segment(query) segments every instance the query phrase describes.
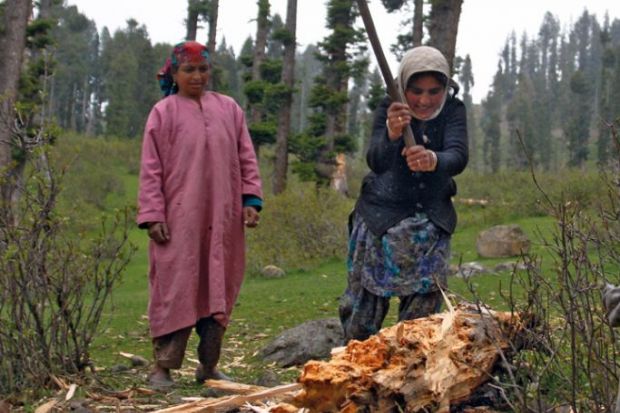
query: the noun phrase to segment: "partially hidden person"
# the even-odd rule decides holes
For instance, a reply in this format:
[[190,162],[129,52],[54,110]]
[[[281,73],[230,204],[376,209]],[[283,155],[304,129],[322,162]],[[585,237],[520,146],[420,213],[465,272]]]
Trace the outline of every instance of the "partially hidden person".
[[[468,142],[465,105],[456,97],[458,86],[450,77],[450,67],[440,51],[430,46],[419,46],[408,51],[403,57],[398,70],[397,83],[404,103],[393,101],[387,96],[375,112],[367,159],[370,171],[363,180],[359,198],[349,220],[348,285],[340,300],[339,314],[346,342],[352,339],[363,340],[379,331],[388,312],[391,297],[399,297],[398,320],[408,320],[426,316],[439,311],[443,300],[440,288],[445,288],[449,265],[451,236],[455,229],[457,218],[451,199],[456,193],[456,184],[453,177],[463,171],[468,161]],[[412,129],[417,144],[407,148],[403,139],[404,129],[409,125]]]
[[194,328],[199,336],[197,352],[200,363],[195,372],[196,381],[228,378],[217,369],[223,337],[239,292],[245,270],[245,250],[244,227],[257,227],[262,206],[262,190],[257,161],[243,111],[232,98],[206,89],[210,71],[209,53],[204,45],[194,41],[187,41],[176,45],[158,76],[164,96],[151,110],[145,127],[141,155],[137,222],[140,228],[147,229],[149,238],[149,296],[148,315],[154,355],[154,365],[148,379],[152,386],[165,387],[173,384],[170,370],[180,368],[191,333]]

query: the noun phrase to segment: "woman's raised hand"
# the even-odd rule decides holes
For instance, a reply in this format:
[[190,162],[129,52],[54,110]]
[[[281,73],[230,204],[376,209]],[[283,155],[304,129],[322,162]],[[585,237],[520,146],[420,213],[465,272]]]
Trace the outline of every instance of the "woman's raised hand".
[[390,140],[394,141],[403,135],[404,128],[411,122],[412,118],[410,110],[406,104],[399,102],[392,102],[388,108],[387,113],[386,125],[388,132],[388,136]]

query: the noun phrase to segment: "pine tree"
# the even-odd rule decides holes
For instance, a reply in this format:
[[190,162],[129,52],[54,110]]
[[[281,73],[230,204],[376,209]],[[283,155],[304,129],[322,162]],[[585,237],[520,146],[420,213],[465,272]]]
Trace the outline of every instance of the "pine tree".
[[557,50],[560,33],[560,23],[551,13],[547,12],[539,30],[539,39],[541,62],[540,69],[535,78],[536,107],[535,111],[536,125],[539,132],[538,154],[541,166],[546,170],[551,170],[554,161],[553,156],[556,152],[552,135],[553,126],[558,123],[555,120],[557,112],[558,86],[557,66],[558,62]]
[[474,106],[471,94],[471,89],[474,85],[474,78],[472,64],[470,56],[468,54],[459,66],[459,81],[463,89],[463,101],[466,107],[467,111],[468,136],[469,140],[469,167],[475,170],[479,170],[478,138],[475,133],[475,123]]
[[315,45],[309,45],[304,51],[296,56],[296,61],[299,63],[295,65],[295,79],[297,79],[297,93],[293,95],[292,125],[292,129],[295,133],[299,133],[308,126],[309,102],[310,92],[314,86],[315,79],[322,70],[323,64],[317,58],[319,51]]
[[480,125],[484,134],[483,149],[483,154],[484,164],[488,171],[495,173],[499,172],[501,164],[501,153],[500,149],[501,135],[501,117],[502,107],[501,84],[504,74],[500,65],[494,77],[493,89],[488,94],[486,99],[482,101],[483,114],[480,120]]
[[284,46],[282,76],[282,92],[278,116],[278,126],[276,142],[276,149],[274,165],[274,172],[273,193],[276,194],[283,192],[286,188],[288,165],[288,156],[289,138],[291,127],[291,106],[294,82],[296,45],[297,9],[297,0],[288,0],[287,9],[286,26],[283,28],[278,37]]
[[[0,72],[2,76],[0,80],[0,95],[2,99],[0,104],[1,119],[11,119],[13,115],[13,102],[17,95],[18,85],[26,42],[26,34],[27,22],[32,10],[32,4],[30,0],[6,0],[4,3],[2,29],[0,36],[0,49],[3,55],[0,61]],[[11,164],[11,129],[5,124],[0,127],[0,171]]]
[[[143,126],[150,110],[153,105],[159,98],[157,87],[145,87],[144,78],[144,73],[157,73],[161,63],[154,54],[146,28],[130,18],[125,29],[117,31],[114,36],[103,44],[102,56],[103,68],[103,94],[107,105],[105,110],[106,134],[124,137],[136,137],[141,135]],[[151,84],[155,86],[155,81]]]
[[564,125],[564,134],[568,148],[568,165],[574,167],[582,167],[589,156],[590,125],[593,113],[593,107],[597,102],[593,98],[596,86],[592,74],[592,62],[590,58],[591,32],[591,18],[585,10],[580,19],[576,22],[570,39],[576,53],[577,68],[569,75],[567,85],[568,102],[566,107],[568,120]]
[[242,68],[235,56],[233,48],[228,46],[224,37],[217,49],[217,67],[211,68],[211,77],[213,77],[213,89],[221,93],[229,95],[243,106],[245,97],[242,92],[240,72]]
[[[257,26],[256,39],[253,50],[251,62],[245,58],[244,63],[248,65],[251,73],[248,80],[244,86],[244,93],[247,99],[247,111],[249,115],[249,123],[248,127],[253,141],[254,147],[257,157],[260,155],[260,146],[275,142],[276,128],[274,119],[265,119],[265,103],[268,83],[263,75],[267,72],[273,73],[280,72],[281,66],[278,68],[272,67],[274,62],[266,60],[266,49],[270,28],[270,5],[269,0],[258,0]],[[279,80],[271,83],[277,83]]]
[[81,132],[85,132],[88,128],[93,129],[95,112],[91,104],[96,88],[100,85],[97,83],[98,69],[99,39],[95,23],[79,12],[75,5],[67,8],[54,8],[52,13],[59,23],[52,32],[56,42],[55,53],[56,66],[52,80],[53,84],[53,92],[50,97],[52,111],[61,127]]
[[329,0],[327,7],[327,26],[331,32],[319,45],[320,49],[319,60],[324,64],[322,75],[316,78],[310,97],[310,107],[314,110],[309,119],[309,127],[291,142],[291,149],[299,158],[293,169],[302,179],[313,181],[323,185],[330,183],[343,193],[347,191],[346,182],[335,184],[331,182],[338,163],[335,159],[337,154],[354,152],[356,142],[347,132],[346,110],[348,99],[348,84],[356,54],[354,46],[359,45],[363,37],[362,31],[353,27],[357,14],[352,0]]
[[591,108],[589,100],[589,96],[592,92],[591,85],[583,70],[578,70],[570,77],[570,85],[571,105],[569,106],[568,121],[564,128],[564,134],[567,141],[569,154],[568,165],[572,167],[579,167],[583,166],[589,155],[588,143],[589,139],[589,129],[591,114]]
[[614,99],[613,91],[614,71],[616,67],[616,56],[611,41],[609,16],[606,15],[603,27],[601,31],[601,41],[603,49],[603,53],[601,69],[601,94],[599,100],[599,108],[601,121],[599,124],[598,132],[597,149],[598,161],[600,165],[605,165],[609,158],[609,147],[611,140],[610,131],[608,125],[613,123],[613,116],[612,107]]

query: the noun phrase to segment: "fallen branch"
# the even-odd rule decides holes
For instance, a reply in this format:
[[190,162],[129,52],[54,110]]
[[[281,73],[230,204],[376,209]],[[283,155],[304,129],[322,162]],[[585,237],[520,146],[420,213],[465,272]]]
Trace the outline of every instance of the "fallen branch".
[[269,389],[266,387],[233,382],[224,380],[207,380],[204,384],[205,386],[215,390],[218,390],[230,393],[239,394],[250,394],[260,392]]
[[208,399],[184,404],[161,410],[157,410],[156,413],[199,413],[214,412],[218,409],[227,408],[238,407],[248,402],[267,399],[275,397],[285,399],[294,397],[296,391],[300,390],[302,386],[296,383],[294,384],[288,384],[272,388],[268,388],[259,391],[244,395],[237,395],[227,396],[215,399]]

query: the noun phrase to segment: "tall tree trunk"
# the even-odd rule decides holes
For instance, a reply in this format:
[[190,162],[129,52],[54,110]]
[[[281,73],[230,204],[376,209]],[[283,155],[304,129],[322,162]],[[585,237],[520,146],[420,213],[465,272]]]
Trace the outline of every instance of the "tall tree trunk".
[[265,54],[269,25],[270,5],[269,0],[258,0],[258,8],[259,6],[257,21],[257,31],[253,57],[252,76],[252,80],[258,80],[261,78],[260,73],[260,67],[265,59]]
[[196,40],[197,34],[198,21],[199,13],[199,4],[200,0],[188,0],[188,4],[186,26],[187,31],[186,34],[186,40]]
[[439,49],[445,56],[452,71],[455,53],[455,48],[458,30],[458,26],[463,0],[434,0],[432,4],[430,15],[429,30],[430,40],[429,45]]
[[76,113],[77,109],[76,110],[77,104],[76,102],[77,98],[77,84],[73,82],[73,87],[72,89],[70,107],[69,116],[69,126],[71,130],[76,131],[77,131]]
[[423,33],[423,6],[424,0],[415,0],[414,3],[413,29],[413,35],[412,39],[414,47],[422,45]]
[[6,0],[4,7],[4,20],[3,24],[4,32],[0,40],[0,73],[2,73],[0,80],[0,119],[8,124],[0,124],[0,169],[8,167],[11,162],[11,125],[14,114],[13,103],[16,98],[26,42],[26,28],[32,9],[31,0]]
[[51,16],[51,9],[53,5],[53,0],[39,0],[38,5],[38,11],[39,9],[38,17],[44,19],[50,18]]
[[[347,48],[350,43],[344,42],[339,38],[330,52],[331,65],[327,67],[325,78],[328,88],[337,93],[346,92],[348,88],[349,74],[341,70],[341,65],[346,64],[347,60]],[[333,110],[326,113],[326,126],[325,135],[327,139],[327,153],[333,152],[335,145],[335,140],[336,136],[346,134],[347,130],[347,106],[345,102]],[[331,167],[330,180],[330,186],[342,194],[346,194],[348,190],[348,186],[346,182],[346,157],[342,154],[337,154],[335,158],[328,159],[328,162]],[[354,21],[353,2],[341,6],[338,14],[334,17],[333,28],[335,34],[340,27],[350,27]]]
[[282,82],[288,89],[286,99],[282,102],[279,113],[275,158],[273,186],[273,193],[278,194],[286,190],[288,163],[288,137],[290,132],[291,120],[291,114],[292,92],[294,84],[294,73],[295,63],[296,39],[297,0],[288,0],[287,6],[286,29],[289,34],[285,47],[283,59]]
[[81,133],[85,132],[87,122],[90,117],[89,110],[90,96],[89,77],[85,76],[83,83],[82,98],[81,114],[80,118],[80,122],[78,126]]
[[[208,21],[209,29],[207,47],[211,57],[212,64],[216,61],[216,37],[218,17],[219,5],[219,0],[211,0],[211,2],[208,17]],[[208,82],[208,88],[212,90],[214,81],[213,76],[210,76]]]
[[[269,27],[270,4],[268,0],[257,0],[258,7],[257,30],[256,39],[254,49],[252,68],[252,80],[257,81],[261,79],[261,74],[260,69],[262,64],[265,59],[265,52]],[[259,122],[262,120],[263,114],[261,108],[256,105],[250,106],[250,123],[254,124]],[[257,157],[259,156],[259,145],[254,144],[254,147]]]

